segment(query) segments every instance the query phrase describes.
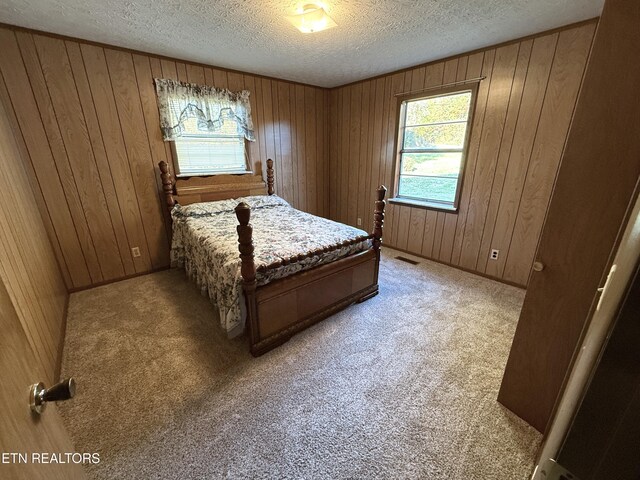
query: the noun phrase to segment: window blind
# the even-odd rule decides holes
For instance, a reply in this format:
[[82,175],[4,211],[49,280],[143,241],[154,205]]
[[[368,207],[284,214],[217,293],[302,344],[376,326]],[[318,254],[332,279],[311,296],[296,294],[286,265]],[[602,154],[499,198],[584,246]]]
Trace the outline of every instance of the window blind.
[[238,136],[215,136],[203,137],[182,135],[175,142],[175,150],[179,161],[177,175],[197,175],[217,173],[243,173],[247,171],[245,153],[244,137]]

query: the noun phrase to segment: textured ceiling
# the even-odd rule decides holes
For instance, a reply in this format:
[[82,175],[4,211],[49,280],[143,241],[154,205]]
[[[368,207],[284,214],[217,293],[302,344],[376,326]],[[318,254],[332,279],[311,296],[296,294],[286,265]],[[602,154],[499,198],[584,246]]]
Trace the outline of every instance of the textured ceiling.
[[0,22],[26,27],[183,59],[327,87],[335,86],[486,46],[594,17],[600,14],[604,0],[428,0],[424,1],[394,0],[365,1],[339,0],[322,2],[339,27],[313,34],[301,34],[284,17],[293,13],[302,2],[263,0],[0,0]]

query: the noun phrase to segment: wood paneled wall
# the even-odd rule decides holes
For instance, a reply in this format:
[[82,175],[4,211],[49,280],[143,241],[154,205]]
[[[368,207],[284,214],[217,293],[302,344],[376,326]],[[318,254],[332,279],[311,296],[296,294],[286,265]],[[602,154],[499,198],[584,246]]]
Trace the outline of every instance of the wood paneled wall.
[[[410,252],[521,285],[526,285],[596,25],[593,21],[562,30],[329,90],[230,71],[0,26],[0,100],[4,102],[36,176],[36,198],[68,288],[76,289],[168,266],[168,226],[162,208],[156,162],[171,159],[171,149],[161,140],[153,76],[251,91],[257,141],[250,144],[250,155],[257,169],[268,156],[276,160],[276,191],[298,208],[356,226],[360,217],[364,229],[371,231],[373,194],[378,183],[392,187],[398,104],[394,94],[482,76],[479,90],[458,214],[390,204],[387,211],[385,243]],[[487,260],[491,249],[501,250],[498,261]],[[141,257],[133,258],[130,248],[140,247]]]
[[[35,195],[68,289],[81,288],[164,267],[169,263],[167,228],[160,195],[161,187],[156,165],[161,160],[171,159],[171,151],[161,137],[153,78],[162,77],[250,92],[257,140],[249,145],[251,160],[259,168],[260,162],[269,157],[276,159],[276,192],[298,208],[320,215],[328,215],[326,144],[328,90],[213,68],[5,27],[0,27],[0,99],[6,106],[15,131],[35,173]],[[133,258],[131,247],[139,247],[142,256]]]
[[[635,91],[640,77],[640,63],[628,61],[640,52],[640,3],[636,0],[606,0],[597,30],[589,63],[564,151],[561,165],[535,259],[544,265],[544,269],[533,272],[524,301],[498,397],[501,403],[542,432],[547,429],[559,395],[563,392],[572,365],[579,354],[581,342],[592,319],[600,297],[599,288],[605,285],[619,241],[620,229],[624,229],[640,189],[640,108]],[[621,478],[614,475],[606,475],[607,478]]]
[[[516,42],[334,89],[329,93],[330,217],[336,220],[356,226],[358,218],[362,218],[364,229],[371,230],[373,197],[376,184],[393,185],[394,148],[397,132],[398,103],[395,94],[482,76],[487,77],[480,84],[464,178],[459,213],[453,214],[388,203],[384,237],[385,243],[410,252],[521,285],[526,285],[554,182],[596,26],[595,20],[565,29]],[[490,249],[498,249],[500,253],[498,261],[488,260]]]
[[2,170],[0,177],[0,279],[7,293],[35,356],[47,378],[33,378],[32,381],[45,381],[50,385],[53,381],[58,363],[63,334],[68,295],[66,287],[38,210],[30,183],[29,174],[25,169],[29,162],[14,136],[10,124],[11,120],[0,102],[0,163]]

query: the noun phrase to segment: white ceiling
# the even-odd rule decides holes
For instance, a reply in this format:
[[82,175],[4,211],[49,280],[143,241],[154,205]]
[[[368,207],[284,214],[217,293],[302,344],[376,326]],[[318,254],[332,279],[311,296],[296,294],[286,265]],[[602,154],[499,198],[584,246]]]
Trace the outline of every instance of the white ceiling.
[[285,19],[301,2],[284,0],[0,0],[0,22],[46,31],[177,58],[327,87],[332,87],[520,37],[600,15],[604,0],[384,0],[374,1],[332,0],[322,2],[339,27],[313,34],[301,34]]

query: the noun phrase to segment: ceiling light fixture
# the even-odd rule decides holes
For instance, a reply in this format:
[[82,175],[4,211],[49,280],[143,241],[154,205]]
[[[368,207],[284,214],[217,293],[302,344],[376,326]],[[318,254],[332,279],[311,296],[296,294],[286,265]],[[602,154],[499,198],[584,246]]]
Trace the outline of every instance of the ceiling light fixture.
[[337,26],[335,22],[325,11],[320,5],[314,4],[306,4],[300,8],[300,13],[286,17],[290,22],[303,33],[313,33]]

